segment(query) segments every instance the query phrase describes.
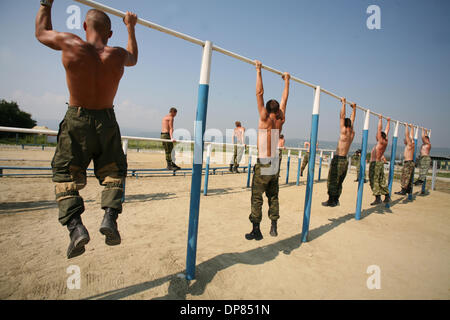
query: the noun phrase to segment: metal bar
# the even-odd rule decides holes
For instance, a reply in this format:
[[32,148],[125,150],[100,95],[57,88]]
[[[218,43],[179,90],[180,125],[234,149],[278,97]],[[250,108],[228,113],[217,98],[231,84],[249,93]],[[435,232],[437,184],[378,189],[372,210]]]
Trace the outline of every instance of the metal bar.
[[209,171],[211,152],[212,146],[210,145],[208,145],[207,150],[207,154],[206,165],[204,183],[204,191],[203,193],[205,197],[207,195],[208,185],[209,175]]
[[186,279],[191,280],[195,279],[197,240],[199,220],[200,193],[201,187],[202,168],[204,147],[204,134],[206,126],[208,97],[212,51],[212,43],[206,40],[203,52],[198,93],[198,101],[194,134],[194,150],[190,201],[189,220],[188,237],[186,263]]
[[253,147],[249,146],[248,153],[248,165],[247,180],[247,184],[246,185],[248,189],[250,186],[251,175],[252,153],[252,148]]
[[435,160],[433,161],[432,174],[432,179],[431,190],[434,191],[435,189],[437,168],[437,160]]
[[302,235],[301,242],[307,242],[308,238],[310,219],[314,178],[315,161],[319,120],[320,102],[320,94],[321,90],[319,86],[318,86],[315,91],[314,103],[313,107],[312,116],[312,120],[310,136],[310,155],[310,159],[308,167],[308,173],[306,189],[302,230]]
[[291,150],[288,150],[287,166],[286,179],[286,184],[288,184],[289,177],[290,167],[290,162]]
[[301,151],[300,150],[298,156],[297,173],[296,186],[299,186],[300,178],[301,161],[302,161],[301,155]]
[[[395,164],[396,152],[397,148],[398,136],[399,123],[397,120],[393,136],[391,152],[390,167],[388,182],[389,196],[391,197],[392,193],[392,189],[393,181],[395,170]],[[390,203],[386,203],[386,208],[390,208]]]
[[364,185],[366,166],[366,160],[368,140],[368,134],[369,124],[370,110],[366,111],[364,127],[363,131],[362,146],[360,165],[360,173],[358,179],[357,205],[356,207],[355,218],[356,220],[360,220],[362,207],[362,204]]
[[[205,46],[205,41],[201,40],[168,28],[162,26],[146,20],[139,18],[138,19],[137,23],[144,26],[182,39],[201,46]],[[125,16],[125,12],[113,8],[91,0],[73,0],[78,2],[122,18]],[[217,46],[213,45],[211,49],[241,61],[254,65],[254,60]],[[290,76],[292,80],[299,83],[314,89],[318,86],[294,76]],[[283,72],[263,64],[262,68],[268,71],[279,75],[283,75]],[[341,96],[322,88],[321,91],[339,100],[341,99]],[[357,105],[360,110],[367,111],[367,109]],[[372,111],[370,113],[376,116],[380,115]],[[347,101],[347,104],[351,105],[352,101]]]

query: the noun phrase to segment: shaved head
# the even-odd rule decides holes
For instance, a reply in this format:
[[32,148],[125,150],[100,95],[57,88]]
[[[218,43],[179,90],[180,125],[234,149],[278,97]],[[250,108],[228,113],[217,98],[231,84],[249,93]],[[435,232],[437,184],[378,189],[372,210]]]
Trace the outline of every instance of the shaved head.
[[88,30],[92,30],[96,32],[106,41],[110,37],[111,33],[111,21],[109,17],[102,11],[96,9],[92,9],[87,12],[85,22]]

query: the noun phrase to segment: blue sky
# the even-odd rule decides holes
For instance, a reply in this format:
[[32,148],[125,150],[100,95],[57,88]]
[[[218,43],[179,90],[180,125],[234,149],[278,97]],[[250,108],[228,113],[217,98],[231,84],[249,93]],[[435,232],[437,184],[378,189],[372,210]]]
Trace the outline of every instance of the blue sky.
[[[395,0],[383,1],[371,0],[259,1],[253,0],[239,1],[193,0],[189,1],[99,0],[103,3],[124,11],[133,10],[143,18],[204,40],[210,40],[217,45],[292,74],[356,101],[360,105],[394,118],[432,128],[432,142],[435,146],[450,147],[450,107],[450,0]],[[193,130],[201,56],[201,47],[141,26],[137,26],[137,36],[140,52],[138,66],[126,70],[115,101],[117,115],[123,134],[148,134],[160,131],[160,119],[172,105],[180,110],[174,126]],[[40,1],[18,0],[0,2],[0,26],[2,42],[0,46],[0,98],[14,99],[40,123],[54,129],[63,117],[68,96],[60,53],[40,45],[34,37],[34,20]],[[235,120],[240,120],[248,129],[257,127],[257,112],[255,100],[255,74],[254,67],[215,52],[212,60],[211,83],[207,127],[221,129],[232,128]],[[283,130],[287,138],[309,138],[313,95],[313,90],[293,82],[287,109],[287,121]],[[339,101],[322,94],[319,133],[319,140],[335,141],[338,131]],[[56,30],[73,32],[85,38],[82,30],[68,30],[66,25],[68,5],[78,4],[83,18],[89,8],[69,0],[55,0],[53,11],[53,25]],[[271,98],[280,99],[283,83],[279,76],[263,71],[266,100]],[[370,30],[366,27],[367,7],[376,3],[381,9],[381,30]],[[109,44],[126,46],[127,34],[121,19],[111,16],[114,34]],[[361,140],[363,114],[358,112],[356,123],[356,142]],[[377,118],[371,117],[370,142],[374,141]]]

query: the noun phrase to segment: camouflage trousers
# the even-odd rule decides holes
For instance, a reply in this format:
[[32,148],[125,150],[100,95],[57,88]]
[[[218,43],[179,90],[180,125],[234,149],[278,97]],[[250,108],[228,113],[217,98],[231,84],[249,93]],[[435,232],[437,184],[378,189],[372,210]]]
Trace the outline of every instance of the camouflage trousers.
[[[260,161],[259,158],[254,168],[252,183],[251,208],[251,213],[249,218],[252,223],[260,223],[262,219],[263,192],[267,196],[269,208],[268,213],[270,220],[275,221],[279,219],[279,202],[278,195],[279,191],[278,176],[277,169],[275,173],[271,172],[273,174],[265,174],[264,170],[273,171],[270,170],[272,162],[265,165],[266,161]],[[278,159],[275,158],[270,161],[277,161]]]
[[[172,163],[172,153],[174,145],[172,142],[164,142],[162,143],[165,151],[165,155],[166,161],[169,165],[170,164]],[[160,139],[166,139],[170,140],[171,138],[169,133],[161,133]]]
[[374,162],[370,162],[369,171],[369,175],[370,185],[374,196],[384,195],[389,194],[389,191],[386,184],[386,180],[384,170],[384,162],[380,161],[372,161]]
[[327,185],[329,197],[338,199],[342,192],[342,185],[347,173],[348,167],[348,162],[347,157],[335,155],[332,159],[330,169],[328,175]]
[[414,163],[411,159],[410,161],[404,161],[403,166],[401,178],[401,189],[406,189],[409,193],[412,184],[414,167]]
[[52,162],[53,177],[52,179],[55,184],[56,199],[59,207],[59,221],[62,225],[66,225],[72,216],[84,213],[84,202],[78,191],[86,186],[86,170],[92,159],[94,163],[94,172],[100,184],[106,187],[102,190],[101,208],[112,208],[122,212],[123,186],[127,171],[127,161],[122,148],[120,132],[113,109],[91,110],[70,106],[59,128],[56,150]]
[[[355,161],[354,163],[356,167],[356,173],[357,179],[359,179],[360,173],[360,168],[361,170],[360,165],[361,157],[357,157],[357,160],[355,157]],[[365,172],[365,176],[362,178],[365,179],[367,178],[367,171],[368,171],[366,168]]]
[[309,161],[309,156],[310,156],[309,152],[307,152],[303,154],[303,157],[301,167],[301,172],[303,175],[303,172],[305,168]]
[[420,156],[417,162],[418,164],[419,172],[419,176],[418,180],[425,181],[426,177],[432,161],[430,156],[426,155],[427,156]]
[[234,145],[234,152],[232,160],[230,164],[233,164],[234,167],[237,168],[242,159],[245,150],[245,146],[242,146]]

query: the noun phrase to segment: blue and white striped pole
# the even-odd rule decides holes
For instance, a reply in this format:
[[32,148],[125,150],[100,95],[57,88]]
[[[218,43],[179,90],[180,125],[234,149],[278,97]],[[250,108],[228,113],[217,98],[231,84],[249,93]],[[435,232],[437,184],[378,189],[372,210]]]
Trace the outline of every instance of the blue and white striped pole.
[[362,146],[360,165],[360,173],[358,179],[359,180],[358,184],[357,203],[355,215],[355,219],[360,220],[362,205],[363,193],[364,185],[364,181],[366,166],[366,160],[368,140],[368,134],[369,124],[370,110],[366,110],[365,119],[363,131]]
[[204,145],[204,134],[206,125],[207,109],[209,86],[210,72],[212,52],[212,43],[209,41],[205,41],[203,52],[201,69],[198,93],[198,100],[194,133],[194,150],[191,188],[189,222],[187,247],[186,268],[186,279],[191,280],[195,279],[196,256],[197,246],[197,237],[199,221],[199,212],[201,185],[203,157]]
[[319,165],[318,180],[319,182],[321,179],[322,163],[323,159],[323,151],[320,152]]
[[[390,168],[388,182],[389,196],[393,195],[392,194],[392,190],[393,180],[395,171],[395,162],[397,146],[398,139],[398,135],[399,121],[396,122],[396,123],[392,141],[391,155],[390,160]],[[390,203],[386,203],[386,208],[390,208]]]
[[304,212],[302,230],[302,242],[307,242],[309,230],[311,209],[313,188],[314,179],[315,161],[317,144],[318,128],[319,122],[320,100],[320,93],[321,91],[320,86],[317,86],[315,90],[314,102],[312,114],[312,120],[310,138],[310,159],[308,167],[308,172],[306,190],[305,197]]
[[251,187],[250,186],[251,174],[251,166],[252,154],[252,150],[251,146],[249,146],[248,153],[248,161],[247,184],[247,188]]
[[[128,143],[128,139],[123,139],[122,144],[123,151],[124,153],[126,159],[127,157]],[[127,173],[125,173],[125,177],[123,183],[123,193],[121,201],[123,204],[125,201],[125,191],[126,177]]]
[[[418,134],[419,128],[417,127],[415,128],[415,132],[414,141],[415,145],[413,159],[414,165],[416,161],[417,150],[418,148]],[[408,200],[412,201],[413,199],[413,190],[415,171],[415,166],[414,166],[412,174],[410,188],[410,192],[408,195]]]
[[205,172],[204,187],[204,191],[203,193],[205,197],[207,195],[208,185],[209,175],[209,171],[211,152],[212,146],[210,143],[207,147],[207,155]]
[[287,166],[286,180],[286,184],[288,184],[289,176],[290,166],[290,162],[291,150],[289,149],[288,151]]
[[299,186],[300,178],[301,160],[302,162],[301,154],[301,150],[299,150],[298,160],[297,175],[296,186]]

